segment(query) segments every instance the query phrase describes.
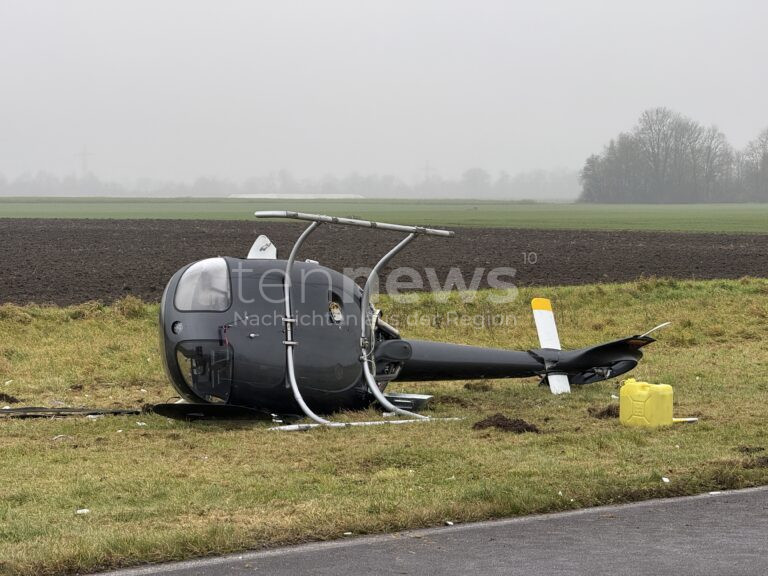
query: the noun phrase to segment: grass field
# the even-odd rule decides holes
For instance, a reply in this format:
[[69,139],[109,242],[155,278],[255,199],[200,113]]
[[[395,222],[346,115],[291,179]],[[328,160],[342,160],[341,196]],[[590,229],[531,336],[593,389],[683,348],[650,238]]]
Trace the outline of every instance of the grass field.
[[768,233],[768,204],[664,205],[621,205],[547,204],[485,201],[479,202],[456,200],[411,201],[405,200],[310,200],[302,201],[203,199],[106,199],[0,198],[0,217],[27,218],[158,218],[181,219],[252,219],[254,210],[284,209],[412,224],[447,226],[613,230],[617,229],[722,232]]
[[[677,416],[700,416],[700,423],[653,431],[625,429],[614,419],[597,419],[587,412],[616,403],[617,381],[592,385],[555,398],[533,381],[399,384],[396,389],[436,394],[433,415],[463,417],[462,421],[290,433],[270,432],[263,423],[244,425],[176,422],[157,416],[28,420],[0,420],[0,572],[7,574],[51,574],[181,558],[274,545],[442,524],[446,520],[460,522],[768,483],[764,410],[768,404],[768,352],[763,344],[768,325],[768,280],[690,282],[649,279],[639,283],[542,289],[536,294],[553,297],[564,343],[572,347],[636,333],[668,319],[674,323],[650,348],[633,376],[674,385]],[[69,308],[0,306],[0,391],[30,405],[137,406],[167,400],[173,393],[162,372],[156,346],[156,307],[128,299],[107,308],[95,302]],[[382,300],[388,318],[394,322],[415,311],[437,319],[450,310],[469,315],[509,314],[517,321],[489,329],[469,325],[402,328],[406,336],[523,349],[537,344],[527,302],[534,292],[524,289],[513,304],[493,305],[483,292],[475,303],[462,303],[455,295],[444,304],[425,294],[408,310]],[[535,424],[542,432],[517,435],[497,430],[472,430],[473,422],[499,411]],[[341,420],[380,417],[372,412],[340,415]],[[88,507],[87,516],[74,513]]]

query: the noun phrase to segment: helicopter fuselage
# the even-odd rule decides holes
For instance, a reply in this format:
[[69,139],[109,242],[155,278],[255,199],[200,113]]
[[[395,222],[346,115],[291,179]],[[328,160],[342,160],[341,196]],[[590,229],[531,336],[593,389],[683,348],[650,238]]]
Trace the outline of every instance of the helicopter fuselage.
[[[195,263],[181,269],[169,281],[162,299],[160,317],[162,355],[169,378],[180,395],[189,402],[227,403],[278,414],[300,414],[286,381],[285,333],[282,321],[284,307],[283,288],[285,261],[214,258]],[[321,412],[362,408],[371,402],[362,374],[360,355],[361,289],[348,277],[313,262],[296,262],[292,269],[296,348],[295,365],[297,380],[308,403]]]

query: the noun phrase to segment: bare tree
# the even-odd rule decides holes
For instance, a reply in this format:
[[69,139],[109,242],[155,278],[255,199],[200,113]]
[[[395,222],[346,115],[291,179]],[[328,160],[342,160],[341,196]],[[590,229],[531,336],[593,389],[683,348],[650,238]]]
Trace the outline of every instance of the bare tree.
[[642,113],[637,124],[630,133],[623,133],[607,144],[602,153],[588,158],[581,173],[582,200],[593,202],[678,202],[768,201],[768,130],[764,131],[741,152],[735,152],[722,132],[715,127],[705,127],[691,119],[665,108],[653,108]]
[[659,200],[663,191],[667,185],[674,133],[673,127],[677,117],[675,113],[666,108],[655,108],[642,113],[634,133],[641,151],[650,169],[653,194]]
[[754,201],[768,201],[768,129],[766,129],[754,140],[749,143],[745,149],[742,156],[742,182],[748,199]]

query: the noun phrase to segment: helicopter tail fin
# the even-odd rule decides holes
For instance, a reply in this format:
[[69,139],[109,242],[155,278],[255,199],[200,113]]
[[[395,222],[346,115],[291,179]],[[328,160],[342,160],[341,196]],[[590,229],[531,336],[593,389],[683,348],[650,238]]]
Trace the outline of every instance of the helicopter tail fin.
[[[531,302],[533,314],[541,348],[548,349],[561,350],[561,346],[552,308],[551,301],[545,298],[534,298]],[[566,374],[548,374],[547,379],[550,389],[553,394],[561,394],[570,392],[570,383]]]

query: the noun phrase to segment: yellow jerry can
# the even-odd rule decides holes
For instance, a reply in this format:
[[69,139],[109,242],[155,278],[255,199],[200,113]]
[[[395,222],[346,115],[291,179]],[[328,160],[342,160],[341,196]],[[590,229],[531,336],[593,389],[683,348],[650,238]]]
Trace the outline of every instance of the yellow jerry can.
[[625,381],[620,390],[620,420],[621,424],[628,426],[654,428],[673,424],[673,387],[665,384],[656,385],[645,382],[639,382],[632,378]]

